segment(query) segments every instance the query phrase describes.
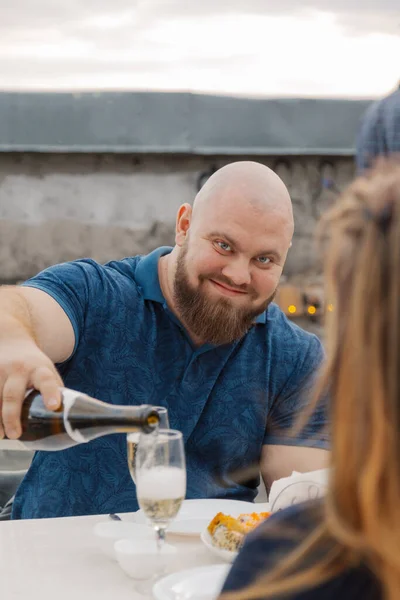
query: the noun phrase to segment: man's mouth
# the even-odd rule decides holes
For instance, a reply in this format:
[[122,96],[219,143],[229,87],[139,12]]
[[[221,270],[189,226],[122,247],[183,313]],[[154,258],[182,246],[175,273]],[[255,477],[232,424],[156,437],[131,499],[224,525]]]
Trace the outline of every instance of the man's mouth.
[[248,293],[242,290],[238,290],[237,288],[233,288],[227,285],[212,279],[208,280],[214,285],[216,289],[227,296],[236,297],[240,295],[245,295]]

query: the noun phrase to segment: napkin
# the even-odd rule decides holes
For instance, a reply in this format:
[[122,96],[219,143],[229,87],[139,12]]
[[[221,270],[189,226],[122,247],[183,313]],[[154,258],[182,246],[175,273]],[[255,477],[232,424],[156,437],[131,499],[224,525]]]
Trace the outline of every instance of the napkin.
[[327,490],[329,469],[322,469],[316,471],[301,473],[295,471],[288,477],[282,478],[273,482],[269,496],[270,512],[276,512],[292,505],[309,500],[314,500],[323,496]]

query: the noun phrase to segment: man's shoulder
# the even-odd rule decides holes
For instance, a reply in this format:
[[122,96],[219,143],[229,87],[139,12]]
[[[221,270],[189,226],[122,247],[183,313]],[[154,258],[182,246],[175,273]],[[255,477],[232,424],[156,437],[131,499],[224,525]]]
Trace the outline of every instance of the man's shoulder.
[[117,260],[112,260],[105,263],[101,263],[89,258],[79,259],[68,264],[72,266],[80,267],[85,274],[85,277],[89,280],[98,278],[104,281],[119,282],[130,285],[135,286],[136,282],[135,276],[137,267],[142,257],[141,255],[131,257],[127,257]]
[[279,307],[275,304],[271,304],[268,308],[266,326],[266,330],[268,354],[268,358],[276,376],[280,375],[286,377],[295,370],[301,375],[305,371],[311,371],[317,368],[321,363],[324,357],[324,352],[322,344],[320,340],[316,335],[305,330],[293,322],[289,320]]
[[83,258],[54,265],[49,267],[22,283],[26,287],[36,287],[45,291],[51,291],[68,295],[72,292],[83,294],[95,293],[97,295],[101,292],[113,293],[124,289],[132,292],[137,286],[135,279],[136,268],[140,260],[140,256],[136,256],[103,264],[91,258]]
[[73,277],[74,273],[77,276],[84,276],[89,279],[95,277],[119,274],[129,278],[134,279],[134,275],[138,264],[142,257],[139,255],[118,260],[114,260],[104,263],[99,262],[91,258],[85,257],[70,261],[51,265],[33,277],[39,277],[43,275],[49,276],[53,274],[58,274]]
[[133,283],[136,283],[135,274],[138,266],[143,257],[142,255],[135,255],[137,256],[127,257],[117,260],[113,260],[106,263],[102,265],[105,270],[111,274],[118,276],[122,276]]
[[284,348],[288,347],[293,348],[300,348],[303,350],[311,346],[320,346],[321,343],[316,335],[305,330],[289,319],[286,316],[276,303],[272,303],[268,308],[266,321],[267,325],[266,333],[275,346],[275,342],[279,348]]

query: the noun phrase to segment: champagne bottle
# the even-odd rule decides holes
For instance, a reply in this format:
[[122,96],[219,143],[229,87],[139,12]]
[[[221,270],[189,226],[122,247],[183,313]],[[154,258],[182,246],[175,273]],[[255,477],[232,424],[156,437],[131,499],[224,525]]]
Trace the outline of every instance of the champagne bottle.
[[119,406],[106,403],[93,398],[85,394],[66,388],[61,388],[62,402],[60,408],[55,411],[47,409],[40,393],[33,389],[26,397],[22,407],[21,416],[22,434],[18,440],[0,439],[0,449],[42,450],[51,451],[62,450],[78,444],[85,443],[105,435],[117,433],[141,431],[145,433],[151,433],[158,427],[159,417],[157,411],[151,405],[131,406]]

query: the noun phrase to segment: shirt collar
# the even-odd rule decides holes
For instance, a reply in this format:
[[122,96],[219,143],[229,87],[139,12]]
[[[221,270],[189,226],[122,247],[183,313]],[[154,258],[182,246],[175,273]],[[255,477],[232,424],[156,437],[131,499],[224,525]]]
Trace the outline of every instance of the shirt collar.
[[172,247],[164,246],[156,249],[146,256],[141,257],[135,273],[135,278],[137,283],[142,289],[143,296],[146,300],[150,300],[164,304],[165,300],[160,285],[158,273],[158,262],[161,257],[168,254],[172,251]]
[[[167,255],[172,251],[172,247],[164,246],[156,249],[149,254],[141,258],[136,270],[136,281],[141,288],[145,299],[155,301],[163,304],[165,301],[160,285],[158,273],[158,262],[161,257]],[[267,311],[265,311],[255,318],[255,323],[260,324],[265,324],[266,322]]]
[[260,324],[265,324],[266,322],[266,320],[267,310],[265,311],[256,317],[255,322],[255,323]]

